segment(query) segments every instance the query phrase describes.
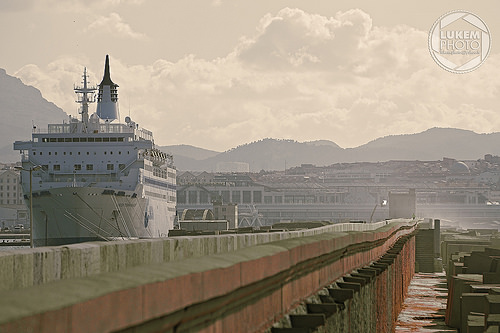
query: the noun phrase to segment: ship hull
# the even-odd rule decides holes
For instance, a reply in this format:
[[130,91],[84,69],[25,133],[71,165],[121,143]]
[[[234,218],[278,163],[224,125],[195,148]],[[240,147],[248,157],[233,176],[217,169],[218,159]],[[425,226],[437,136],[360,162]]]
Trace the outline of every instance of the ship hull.
[[64,187],[47,191],[35,192],[33,196],[33,243],[35,247],[42,246],[52,246],[91,241],[97,241],[123,239],[167,237],[169,229],[173,229],[173,222],[175,215],[170,212],[175,209],[175,203],[170,203],[162,199],[137,195],[141,191],[128,192],[122,191],[116,192],[108,188],[74,187]]

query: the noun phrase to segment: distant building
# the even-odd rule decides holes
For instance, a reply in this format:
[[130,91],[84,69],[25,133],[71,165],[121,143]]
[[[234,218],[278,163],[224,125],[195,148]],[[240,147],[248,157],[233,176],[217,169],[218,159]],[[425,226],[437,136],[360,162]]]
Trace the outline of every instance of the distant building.
[[225,219],[216,219],[212,210],[208,209],[184,209],[184,210],[178,222],[180,229],[191,231],[219,231],[228,230],[229,226],[229,221]]
[[389,219],[404,218],[410,218],[415,217],[416,211],[416,194],[415,189],[410,189],[408,193],[395,193],[389,192]]
[[24,205],[24,203],[21,186],[19,184],[19,172],[11,169],[5,170],[0,170],[0,206],[11,206]]
[[234,229],[238,227],[238,205],[230,203],[214,202],[214,216],[215,220],[227,220],[229,223],[229,229]]
[[19,172],[9,167],[8,169],[0,170],[0,222],[1,220],[0,228],[9,227],[19,224],[23,224],[27,226],[29,217],[27,207],[26,207],[20,183],[20,177]]
[[250,163],[240,162],[218,162],[216,166],[216,171],[219,172],[227,172],[244,173],[248,173],[250,169],[249,164]]

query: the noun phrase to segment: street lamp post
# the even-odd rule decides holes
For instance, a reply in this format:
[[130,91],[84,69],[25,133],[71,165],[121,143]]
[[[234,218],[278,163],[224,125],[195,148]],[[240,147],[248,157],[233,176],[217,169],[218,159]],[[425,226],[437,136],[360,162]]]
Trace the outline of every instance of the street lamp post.
[[30,225],[30,248],[33,248],[33,206],[32,201],[33,197],[32,184],[32,172],[40,169],[42,167],[39,165],[27,169],[20,167],[15,167],[16,169],[25,171],[29,172],[29,191],[30,195],[29,199],[30,203],[29,211]]

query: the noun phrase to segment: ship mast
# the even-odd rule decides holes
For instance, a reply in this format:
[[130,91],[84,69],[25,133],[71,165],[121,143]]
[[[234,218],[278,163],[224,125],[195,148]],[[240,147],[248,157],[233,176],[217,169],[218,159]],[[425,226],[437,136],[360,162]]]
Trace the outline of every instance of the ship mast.
[[[81,114],[82,120],[82,132],[87,134],[88,122],[89,121],[88,108],[89,104],[95,102],[95,92],[97,89],[96,87],[92,86],[89,87],[87,83],[87,77],[88,77],[86,68],[85,66],[83,76],[83,86],[78,86],[74,87],[74,91],[78,94],[78,98],[76,102],[81,105],[79,113]],[[87,94],[91,94],[90,96]]]

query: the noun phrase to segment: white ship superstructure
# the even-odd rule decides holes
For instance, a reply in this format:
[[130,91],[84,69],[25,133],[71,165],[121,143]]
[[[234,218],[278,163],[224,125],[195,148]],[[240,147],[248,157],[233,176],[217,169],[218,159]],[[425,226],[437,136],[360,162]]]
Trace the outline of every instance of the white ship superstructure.
[[30,169],[32,174],[33,242],[35,246],[57,245],[96,240],[166,237],[174,222],[176,206],[176,171],[173,165],[173,158],[155,147],[152,132],[139,127],[130,117],[125,117],[125,123],[112,123],[118,116],[118,86],[111,81],[108,56],[106,56],[104,77],[98,88],[97,112],[89,116],[88,108],[95,100],[96,87],[88,86],[86,69],[83,76],[83,85],[74,89],[79,96],[77,102],[81,104],[81,119],[71,118],[67,123],[49,124],[47,133],[33,132],[31,141],[16,141],[13,148],[21,152],[22,165],[21,180],[25,200],[28,206],[30,197]]

